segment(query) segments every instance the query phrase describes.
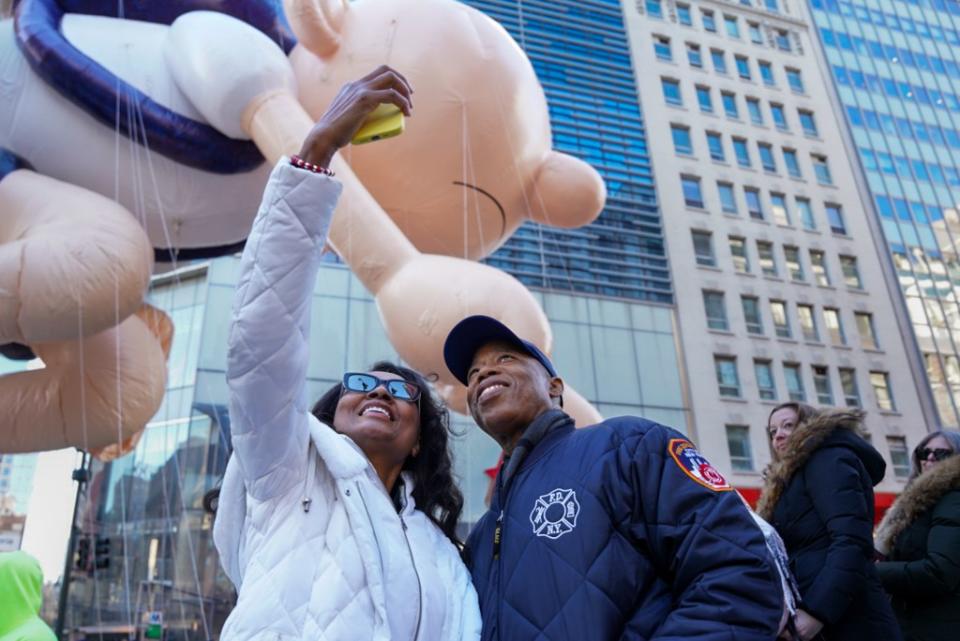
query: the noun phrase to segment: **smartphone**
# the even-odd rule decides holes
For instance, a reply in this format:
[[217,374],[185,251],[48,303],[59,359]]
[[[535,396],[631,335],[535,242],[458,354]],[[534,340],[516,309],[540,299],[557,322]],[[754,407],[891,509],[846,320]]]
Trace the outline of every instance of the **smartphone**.
[[403,114],[397,106],[387,103],[382,103],[370,115],[352,139],[354,146],[396,136],[403,132],[405,122]]

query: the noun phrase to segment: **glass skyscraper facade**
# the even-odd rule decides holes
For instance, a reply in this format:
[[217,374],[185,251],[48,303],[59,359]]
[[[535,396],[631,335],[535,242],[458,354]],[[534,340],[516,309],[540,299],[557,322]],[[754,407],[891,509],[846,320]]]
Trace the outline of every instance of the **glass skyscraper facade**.
[[510,273],[529,286],[665,303],[672,303],[672,290],[652,173],[621,8],[619,0],[465,0],[465,4],[473,6],[503,25],[526,52],[547,95],[555,149],[577,156],[597,168],[605,180],[608,191],[606,207],[595,223],[576,230],[559,230],[528,222],[487,262]]
[[954,0],[810,0],[811,10],[866,179],[907,308],[942,426],[960,426],[960,265],[957,254],[960,237],[960,13],[960,4]]

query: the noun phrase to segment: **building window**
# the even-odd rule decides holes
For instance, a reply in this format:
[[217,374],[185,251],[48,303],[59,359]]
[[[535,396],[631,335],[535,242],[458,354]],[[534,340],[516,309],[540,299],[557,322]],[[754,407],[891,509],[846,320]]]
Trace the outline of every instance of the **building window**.
[[738,212],[734,191],[734,186],[730,183],[722,182],[718,182],[717,186],[719,198],[721,204],[721,208],[724,213],[737,214]]
[[722,50],[715,49],[711,49],[711,57],[713,66],[716,73],[725,74],[727,73],[727,68],[725,54]]
[[847,287],[858,289],[862,289],[863,285],[859,271],[856,257],[841,255],[840,260],[845,283]]
[[816,224],[811,205],[809,200],[805,198],[795,197],[795,206],[800,215],[800,219],[804,229],[811,230],[816,230]]
[[840,368],[839,371],[841,386],[844,396],[844,402],[847,407],[858,408],[862,406],[856,376],[855,370],[850,368]]
[[744,190],[745,200],[750,217],[756,219],[761,220],[765,219],[759,191],[758,189],[746,187]]
[[788,130],[788,126],[783,105],[776,103],[770,103],[770,107],[772,119],[777,128],[784,131]]
[[716,259],[713,247],[711,232],[705,231],[692,230],[691,232],[696,261],[699,266],[716,267]]
[[826,156],[811,154],[811,158],[813,163],[815,174],[819,183],[827,185],[832,185],[833,183],[831,174]]
[[772,145],[765,143],[758,143],[758,149],[762,167],[766,172],[776,172],[777,170],[775,160],[772,149]]
[[750,269],[749,258],[747,252],[745,239],[741,237],[731,237],[729,239],[730,250],[734,268],[737,273],[750,273]]
[[754,360],[755,374],[758,386],[759,396],[762,400],[776,400],[777,396],[776,388],[772,370],[772,365],[770,360]]
[[826,203],[825,208],[831,232],[835,234],[846,235],[847,231],[846,231],[844,219],[840,205],[830,203]]
[[676,154],[689,155],[693,153],[692,141],[689,128],[685,126],[675,124],[671,124],[671,133]]
[[804,385],[802,379],[800,364],[784,363],[784,376],[787,388],[789,400],[799,402],[805,402],[806,400]]
[[754,22],[749,22],[748,25],[749,33],[751,42],[755,44],[763,44],[764,41],[760,25]]
[[696,44],[687,42],[686,45],[688,61],[691,66],[699,68],[703,67],[702,55],[700,46]]
[[802,129],[805,134],[811,136],[818,136],[818,131],[813,112],[800,109],[798,113],[799,118]]
[[786,198],[783,193],[770,192],[771,208],[773,219],[777,224],[787,226],[792,224],[790,213],[786,204]]
[[692,15],[690,5],[678,3],[676,6],[678,22],[682,25],[687,26],[692,26]]
[[704,205],[701,188],[700,179],[694,176],[681,176],[682,189],[686,206],[702,209]]
[[653,37],[654,49],[656,58],[667,61],[672,61],[672,51],[670,38],[659,35],[654,35]]
[[865,349],[878,349],[878,344],[872,314],[865,312],[855,312],[855,316],[858,333],[860,337],[861,347]]
[[877,404],[880,409],[886,411],[895,411],[896,407],[889,383],[889,377],[888,372],[870,371],[870,381],[874,391],[877,400]]
[[765,0],[765,6],[769,11],[774,12],[779,12],[779,4],[778,0]]
[[817,401],[820,405],[833,406],[834,402],[829,374],[829,370],[827,366],[813,365],[813,378],[815,387],[815,391],[817,395]]
[[791,51],[791,45],[788,31],[781,29],[774,29],[775,36],[774,40],[778,49],[782,51],[789,52]]
[[824,318],[826,327],[832,343],[836,345],[845,345],[846,341],[839,310],[834,308],[824,308]]
[[887,436],[886,438],[890,454],[891,461],[893,465],[894,475],[898,478],[909,478],[911,471],[910,459],[905,439],[905,437],[899,436]]
[[789,277],[795,281],[805,281],[805,276],[799,250],[796,246],[792,246],[784,245],[784,251],[785,263]]
[[758,298],[754,296],[744,296],[741,296],[742,309],[744,316],[746,328],[749,334],[760,335],[764,334],[761,312]]
[[714,132],[706,132],[708,147],[711,159],[717,161],[725,161],[725,156],[721,134]]
[[747,97],[746,102],[750,119],[753,124],[762,125],[763,123],[763,117],[759,99],[751,97]]
[[769,242],[757,240],[757,245],[759,260],[761,268],[761,272],[764,276],[773,277],[778,277],[778,270],[773,251],[773,244]]
[[788,83],[792,91],[799,93],[804,93],[805,90],[800,70],[789,67],[785,69]]
[[728,319],[726,313],[723,292],[703,290],[702,294],[706,316],[707,324],[710,329],[728,331],[729,327]]
[[729,15],[724,15],[724,22],[727,35],[732,38],[740,39],[739,25],[737,17]]
[[739,77],[743,79],[749,80],[751,79],[751,75],[748,58],[744,56],[736,55],[735,58],[735,62]]
[[735,471],[754,471],[754,466],[749,437],[749,428],[745,425],[725,425],[729,456],[730,456],[731,468]]
[[785,165],[790,176],[796,178],[801,178],[802,175],[796,150],[792,149],[784,148],[782,150]]
[[716,32],[716,26],[715,15],[712,10],[701,9],[701,18],[703,27],[706,31],[711,32]]
[[715,370],[720,396],[739,398],[741,395],[740,386],[735,357],[723,356],[715,356]]
[[696,88],[696,93],[699,105],[702,112],[711,113],[713,112],[712,98],[711,96],[710,87],[699,85]]
[[746,139],[734,137],[733,140],[733,145],[738,164],[743,167],[751,167],[751,161]]
[[770,302],[772,318],[776,336],[783,338],[792,338],[792,333],[787,312],[787,305],[786,301],[772,300]]
[[830,285],[830,280],[826,265],[825,254],[823,251],[815,250],[811,249],[809,252],[812,269],[816,284],[825,287]]
[[771,63],[767,61],[758,60],[758,66],[761,78],[765,85],[771,86],[775,86],[775,79]]
[[646,0],[645,4],[646,8],[646,12],[649,16],[662,19],[663,15],[662,0]]
[[662,89],[665,101],[668,104],[679,105],[683,104],[679,81],[667,78],[661,78]]
[[819,332],[816,324],[813,306],[805,304],[797,304],[798,318],[804,340],[814,342],[820,342]]
[[735,94],[730,92],[721,92],[722,101],[725,113],[728,118],[739,118],[738,109]]

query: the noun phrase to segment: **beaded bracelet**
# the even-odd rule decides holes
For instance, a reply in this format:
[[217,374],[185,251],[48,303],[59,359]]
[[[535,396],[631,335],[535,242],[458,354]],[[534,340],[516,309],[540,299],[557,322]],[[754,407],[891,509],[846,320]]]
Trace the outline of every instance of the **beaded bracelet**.
[[311,163],[305,161],[296,155],[290,156],[290,164],[295,167],[307,170],[312,172],[326,175],[333,178],[336,174],[330,169]]

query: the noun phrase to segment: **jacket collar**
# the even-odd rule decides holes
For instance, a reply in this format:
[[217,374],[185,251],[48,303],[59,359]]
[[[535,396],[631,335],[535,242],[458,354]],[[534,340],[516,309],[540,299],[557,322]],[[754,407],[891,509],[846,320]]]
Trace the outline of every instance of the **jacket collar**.
[[875,538],[877,550],[886,555],[890,553],[899,535],[922,514],[933,508],[949,491],[960,490],[960,455],[954,455],[927,472],[920,475],[913,480],[886,513],[878,527]]
[[506,458],[498,474],[496,483],[498,490],[494,495],[492,508],[499,508],[501,499],[508,493],[515,478],[521,473],[531,467],[551,449],[553,444],[575,430],[573,418],[558,409],[550,409],[539,415],[526,429],[510,456]]
[[764,519],[770,522],[775,508],[792,477],[804,466],[812,454],[816,451],[838,430],[847,430],[857,433],[861,428],[864,412],[857,410],[827,410],[809,421],[797,427],[787,441],[785,453],[768,467],[763,491],[757,506],[757,513]]

